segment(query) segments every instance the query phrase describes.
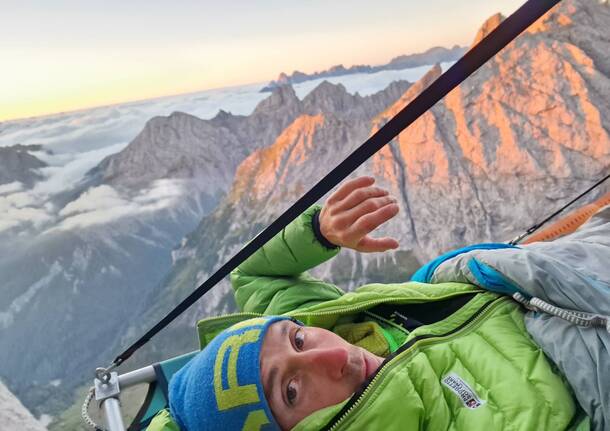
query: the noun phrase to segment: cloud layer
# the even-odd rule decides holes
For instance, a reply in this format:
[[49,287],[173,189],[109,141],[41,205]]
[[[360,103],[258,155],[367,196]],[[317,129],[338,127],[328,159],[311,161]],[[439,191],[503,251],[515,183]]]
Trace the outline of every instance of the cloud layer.
[[122,194],[109,185],[103,185],[90,189],[60,210],[58,214],[61,220],[52,230],[69,230],[77,228],[84,228],[96,225],[110,223],[125,217],[131,217],[172,207],[185,191],[184,181],[178,180],[161,179],[154,182],[151,187],[143,190],[134,196]]

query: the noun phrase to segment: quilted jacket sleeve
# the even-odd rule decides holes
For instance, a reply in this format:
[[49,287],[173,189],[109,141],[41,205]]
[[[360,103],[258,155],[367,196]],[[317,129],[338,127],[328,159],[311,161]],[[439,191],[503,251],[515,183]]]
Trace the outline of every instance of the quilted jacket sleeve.
[[312,220],[316,212],[320,210],[320,206],[312,206],[256,252],[231,273],[231,282],[235,292],[236,302],[242,311],[266,314],[281,314],[325,301],[338,298],[344,293],[334,285],[311,277],[306,271],[330,259],[340,251],[339,247],[330,249],[322,245],[315,236],[312,225]]

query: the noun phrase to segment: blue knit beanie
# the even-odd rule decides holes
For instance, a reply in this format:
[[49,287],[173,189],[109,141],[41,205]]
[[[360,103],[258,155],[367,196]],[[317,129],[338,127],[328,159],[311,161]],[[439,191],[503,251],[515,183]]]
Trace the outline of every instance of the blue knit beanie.
[[264,395],[260,372],[260,354],[265,334],[270,325],[290,317],[274,316],[247,320],[236,324],[220,333],[210,343],[179,371],[172,377],[169,387],[169,407],[172,416],[183,431],[248,430],[279,431],[279,427],[273,417]]

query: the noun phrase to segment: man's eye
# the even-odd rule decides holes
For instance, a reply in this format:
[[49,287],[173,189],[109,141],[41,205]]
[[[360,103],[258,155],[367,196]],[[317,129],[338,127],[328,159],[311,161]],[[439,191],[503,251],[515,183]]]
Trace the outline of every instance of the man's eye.
[[294,343],[295,347],[299,350],[302,350],[304,346],[304,333],[302,329],[298,329],[295,333]]
[[287,400],[290,405],[294,405],[297,395],[297,390],[292,381],[287,385],[286,394],[286,398]]

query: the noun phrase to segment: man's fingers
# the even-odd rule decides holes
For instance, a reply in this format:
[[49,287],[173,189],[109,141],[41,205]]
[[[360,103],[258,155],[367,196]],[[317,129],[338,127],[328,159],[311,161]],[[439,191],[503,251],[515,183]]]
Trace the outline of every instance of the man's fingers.
[[357,250],[361,252],[383,252],[389,250],[398,248],[399,244],[397,240],[389,237],[379,238],[372,238],[368,236],[360,241],[357,246]]
[[398,213],[399,209],[398,205],[395,202],[384,206],[371,213],[369,213],[361,217],[355,222],[350,230],[353,230],[354,234],[359,237],[364,237],[381,225],[392,218]]
[[373,185],[376,179],[366,176],[356,178],[346,182],[337,189],[327,200],[320,213],[319,219],[321,234],[335,244],[365,252],[383,251],[398,247],[397,241],[391,238],[374,239],[367,236],[368,234],[397,214],[399,209],[395,199],[388,195],[387,191]]
[[345,182],[327,199],[326,204],[334,204],[341,201],[345,198],[354,190],[360,188],[371,186],[375,181],[374,177],[366,176],[362,176]]
[[358,188],[354,190],[345,198],[336,204],[333,209],[333,213],[336,213],[349,210],[357,206],[367,200],[370,199],[388,195],[388,192],[384,189],[373,186],[368,187]]
[[354,222],[364,215],[371,213],[387,205],[396,203],[396,199],[388,195],[372,198],[370,198],[361,202],[354,207],[337,215],[336,220],[338,226],[348,227],[354,224]]

